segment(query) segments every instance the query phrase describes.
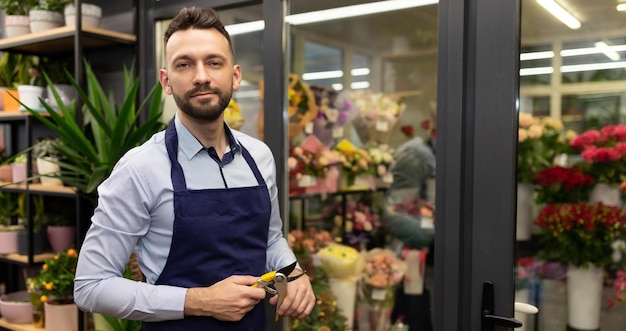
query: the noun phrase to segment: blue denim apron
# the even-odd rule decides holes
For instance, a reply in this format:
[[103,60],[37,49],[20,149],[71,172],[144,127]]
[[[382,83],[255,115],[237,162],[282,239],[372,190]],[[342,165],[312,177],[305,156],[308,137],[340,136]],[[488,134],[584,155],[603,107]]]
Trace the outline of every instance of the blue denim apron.
[[[262,275],[265,270],[266,254],[271,206],[267,187],[253,159],[247,150],[242,146],[242,154],[257,179],[258,186],[217,189],[188,190],[182,169],[177,160],[178,148],[178,139],[173,119],[166,130],[165,142],[172,166],[171,175],[174,192],[174,211],[175,215],[172,241],[167,262],[156,284],[177,286],[189,288],[209,286],[232,275]],[[260,303],[239,322],[225,322],[209,317],[185,317],[184,319],[160,322],[144,322],[142,327],[143,331],[163,331],[230,330],[245,331],[266,329],[264,304]],[[206,174],[218,176],[220,174]]]

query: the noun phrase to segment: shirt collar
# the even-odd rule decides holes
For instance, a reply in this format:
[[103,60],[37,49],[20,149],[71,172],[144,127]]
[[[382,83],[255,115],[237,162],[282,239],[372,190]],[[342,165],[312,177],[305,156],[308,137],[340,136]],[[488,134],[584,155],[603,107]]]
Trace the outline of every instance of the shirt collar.
[[[195,155],[204,149],[204,147],[196,137],[184,126],[176,114],[175,119],[175,124],[178,138],[178,142],[179,148],[187,157],[189,159],[193,158]],[[224,121],[225,132],[229,143],[227,147],[226,153],[230,151],[237,153],[241,151],[241,146],[234,136],[231,130]]]

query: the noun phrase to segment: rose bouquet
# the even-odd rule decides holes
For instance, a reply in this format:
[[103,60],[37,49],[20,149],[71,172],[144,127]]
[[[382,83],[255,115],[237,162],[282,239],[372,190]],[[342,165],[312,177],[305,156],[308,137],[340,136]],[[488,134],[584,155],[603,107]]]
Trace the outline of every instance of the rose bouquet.
[[371,171],[375,177],[382,179],[384,183],[389,184],[393,181],[393,174],[389,171],[394,161],[393,150],[388,145],[382,144],[381,145],[371,146],[368,147],[367,150],[371,160]]
[[373,174],[372,160],[370,155],[366,149],[360,148],[353,145],[350,141],[343,139],[333,149],[340,153],[342,174],[346,179],[346,183],[348,187],[354,185],[357,176],[361,175],[365,175],[369,176]]
[[594,176],[597,182],[612,184],[617,184],[626,179],[626,124],[619,124],[615,125],[608,125],[598,130],[594,129],[586,131],[579,135],[570,142],[570,146],[576,150],[580,151],[582,159],[586,161],[581,164],[585,171]]
[[322,213],[322,218],[332,221],[335,229],[338,229],[343,226],[343,231],[339,230],[334,230],[337,234],[343,232],[345,243],[350,246],[358,250],[364,249],[368,243],[376,241],[382,230],[381,218],[377,210],[369,203],[363,200],[353,200],[349,199],[344,203],[340,201],[332,203],[325,208]]
[[559,155],[570,152],[568,145],[569,141],[574,138],[575,134],[573,131],[566,131],[561,121],[548,117],[540,118],[534,117],[530,114],[526,113],[519,113],[517,168],[518,167],[518,182],[530,183],[539,170],[555,165],[555,160]]
[[586,266],[591,263],[598,267],[603,267],[618,263],[623,263],[623,261],[614,261],[613,256],[614,252],[613,245],[615,241],[623,237],[626,230],[626,213],[621,209],[614,206],[609,206],[600,202],[595,204],[583,203],[549,204],[541,210],[535,222],[543,231],[541,238],[542,248],[539,256],[546,261],[557,261],[565,265],[571,265],[579,267]]
[[616,271],[616,277],[613,284],[613,290],[614,296],[608,300],[607,304],[609,307],[614,305],[617,302],[621,302],[626,300],[626,269]]
[[537,194],[535,200],[539,204],[564,203],[572,203],[588,201],[590,192],[595,182],[594,178],[590,175],[586,174],[583,170],[576,166],[570,167],[553,166],[546,168],[540,170],[533,181],[535,185],[535,190]]

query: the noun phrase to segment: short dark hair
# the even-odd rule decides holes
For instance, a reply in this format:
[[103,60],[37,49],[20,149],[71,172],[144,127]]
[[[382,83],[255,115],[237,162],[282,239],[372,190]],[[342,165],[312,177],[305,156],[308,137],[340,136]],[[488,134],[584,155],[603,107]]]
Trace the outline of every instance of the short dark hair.
[[227,40],[231,53],[234,57],[234,53],[230,37],[223,24],[219,19],[218,14],[211,8],[203,8],[195,6],[190,7],[185,7],[180,10],[169,25],[164,34],[164,47],[166,46],[169,39],[176,31],[186,30],[191,28],[198,29],[209,29],[213,28],[220,32]]

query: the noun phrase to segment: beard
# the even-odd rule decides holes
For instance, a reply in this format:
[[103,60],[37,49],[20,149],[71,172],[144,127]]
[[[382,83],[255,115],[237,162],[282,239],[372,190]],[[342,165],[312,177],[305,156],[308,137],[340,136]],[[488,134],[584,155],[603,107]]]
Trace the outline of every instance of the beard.
[[[207,85],[201,85],[181,95],[172,90],[172,94],[176,104],[181,111],[192,118],[200,120],[213,121],[218,119],[228,105],[232,96],[232,89],[226,92],[216,87],[211,88]],[[211,99],[203,99],[198,101],[199,105],[193,105],[191,102],[192,95],[203,92],[208,92],[218,95],[218,99],[217,104],[211,104]]]

